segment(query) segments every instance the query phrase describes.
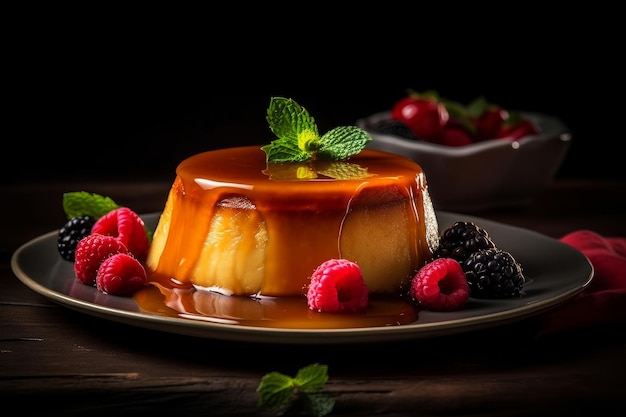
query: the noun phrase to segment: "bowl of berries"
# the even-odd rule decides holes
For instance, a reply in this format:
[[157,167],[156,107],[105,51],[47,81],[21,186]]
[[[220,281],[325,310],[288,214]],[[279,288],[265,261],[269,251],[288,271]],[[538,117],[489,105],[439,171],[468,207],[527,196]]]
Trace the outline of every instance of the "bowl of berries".
[[571,135],[566,125],[558,118],[543,114],[508,110],[481,97],[467,104],[441,98],[436,92],[418,93],[410,90],[406,96],[397,101],[391,109],[357,120],[356,125],[368,132],[372,138],[366,147],[400,154],[420,164],[424,170],[433,204],[438,210],[473,212],[497,208],[529,204],[553,179],[561,165],[571,142]]

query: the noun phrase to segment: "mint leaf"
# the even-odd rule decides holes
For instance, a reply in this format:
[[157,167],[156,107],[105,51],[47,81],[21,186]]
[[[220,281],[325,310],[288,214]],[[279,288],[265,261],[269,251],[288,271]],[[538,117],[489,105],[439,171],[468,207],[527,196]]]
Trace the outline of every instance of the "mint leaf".
[[344,160],[355,154],[359,153],[371,139],[367,132],[355,126],[343,126],[335,128],[323,135],[320,141],[320,147],[318,151],[318,159],[329,160]]
[[284,139],[279,139],[272,142],[271,144],[263,146],[261,149],[266,152],[266,157],[267,161],[276,162],[300,162],[307,161],[312,156],[298,148],[297,144]]
[[296,375],[294,383],[301,391],[312,391],[321,389],[328,380],[327,365],[313,364],[300,369]]
[[[470,118],[471,112],[467,109],[460,103],[455,101],[447,100],[442,100],[446,109],[451,117],[452,117],[461,123],[467,130],[473,134],[477,133],[476,132],[476,127]],[[472,111],[481,113],[485,111],[485,109],[476,109],[481,105],[477,104],[473,104],[474,108]],[[475,118],[479,116],[474,115]]]
[[291,99],[280,97],[273,97],[270,102],[268,109],[266,118],[269,124],[270,130],[279,138],[268,145],[261,148],[266,152],[266,159],[273,162],[304,161],[312,158],[309,150],[315,150],[316,144],[319,140],[319,135],[317,126],[314,120],[309,114],[307,110]]
[[95,219],[98,219],[111,211],[120,207],[111,198],[102,196],[98,194],[81,191],[82,192],[71,192],[63,194],[63,208],[66,215],[69,219],[76,217],[84,216],[88,215]]
[[317,125],[306,109],[291,99],[280,97],[272,97],[268,109],[266,118],[269,124],[270,130],[277,136],[275,140],[261,148],[266,154],[267,163],[294,162],[300,162],[319,159],[337,161],[346,159],[362,150],[371,138],[365,131],[355,126],[349,126],[336,128],[320,137]]
[[329,394],[321,392],[316,392],[314,393],[303,393],[301,397],[302,397],[303,406],[306,411],[310,414],[317,417],[321,417],[327,415],[334,409],[335,401]]
[[434,101],[439,101],[440,99],[439,93],[435,90],[427,90],[423,92],[419,92],[415,90],[409,88],[408,90],[407,88],[407,95],[414,98],[423,99]]
[[274,372],[264,375],[257,389],[257,391],[260,395],[258,406],[273,409],[279,408],[287,404],[293,397],[295,393],[294,380],[290,377],[277,372]]
[[267,374],[262,378],[257,390],[260,395],[258,405],[265,408],[272,409],[276,409],[287,405],[294,397],[296,393],[299,393],[299,399],[309,414],[321,417],[331,412],[335,403],[334,399],[329,395],[321,391],[328,380],[327,365],[313,364],[300,369],[294,378],[285,375],[277,372],[272,372]]
[[314,119],[309,115],[308,111],[293,100],[281,97],[272,97],[268,109],[266,118],[273,133],[278,137],[297,144],[299,135],[308,131],[312,137],[319,137],[318,129]]
[[508,110],[508,119],[504,121],[504,125],[507,126],[514,126],[520,123],[524,120],[524,117],[523,112],[516,110]]
[[478,97],[468,104],[467,109],[467,114],[471,117],[477,118],[481,116],[486,113],[490,105],[489,101],[483,96]]

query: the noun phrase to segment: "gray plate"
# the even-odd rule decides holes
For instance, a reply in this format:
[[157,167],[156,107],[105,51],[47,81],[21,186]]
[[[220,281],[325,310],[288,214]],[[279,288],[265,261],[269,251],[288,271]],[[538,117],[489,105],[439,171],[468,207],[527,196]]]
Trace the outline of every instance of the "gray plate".
[[[439,211],[437,217],[442,230],[458,221],[472,221],[487,230],[499,248],[510,252],[522,264],[527,280],[522,298],[499,300],[483,300],[471,299],[461,311],[443,313],[420,311],[418,320],[410,324],[400,326],[345,329],[276,329],[217,323],[177,317],[168,317],[142,312],[132,298],[105,295],[95,288],[78,283],[75,279],[72,264],[61,259],[56,248],[57,231],[50,232],[24,244],[13,254],[11,264],[13,272],[26,286],[54,302],[77,311],[110,320],[160,331],[205,338],[262,343],[311,344],[338,344],[391,341],[433,337],[471,331],[505,324],[538,314],[569,299],[589,285],[593,276],[593,268],[588,259],[579,251],[559,241],[535,232],[471,216]],[[148,226],[154,229],[160,213],[150,213],[142,216]]]

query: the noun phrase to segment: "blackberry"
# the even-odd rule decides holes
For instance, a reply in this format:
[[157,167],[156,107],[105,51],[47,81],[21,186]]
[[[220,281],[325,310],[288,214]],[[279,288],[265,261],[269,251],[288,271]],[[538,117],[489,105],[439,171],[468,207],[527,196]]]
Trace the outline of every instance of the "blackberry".
[[492,249],[497,247],[486,230],[469,221],[458,221],[442,232],[438,247],[433,254],[433,259],[442,258],[453,258],[462,264],[471,254],[483,249]]
[[409,126],[400,120],[386,119],[387,120],[382,120],[376,123],[374,127],[374,130],[379,133],[392,135],[414,140],[418,139],[413,133]]
[[525,280],[521,266],[513,257],[510,253],[499,249],[485,249],[472,254],[461,264],[465,272],[470,291],[470,296],[475,298],[490,299],[520,296]]
[[62,258],[68,261],[74,262],[76,246],[80,240],[91,233],[92,228],[95,223],[95,219],[90,216],[81,216],[70,219],[58,232],[57,245],[58,251]]

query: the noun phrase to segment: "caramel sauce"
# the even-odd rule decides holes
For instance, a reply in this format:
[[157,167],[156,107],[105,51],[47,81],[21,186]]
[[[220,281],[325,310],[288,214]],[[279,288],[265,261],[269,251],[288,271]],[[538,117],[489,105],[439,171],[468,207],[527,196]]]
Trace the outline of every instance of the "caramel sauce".
[[295,329],[337,329],[396,326],[410,324],[418,320],[418,310],[416,305],[408,300],[390,296],[371,295],[366,311],[359,313],[321,313],[310,310],[304,297],[291,296],[287,297],[264,297],[258,298],[242,296],[230,296],[197,289],[187,285],[166,287],[155,283],[135,293],[134,299],[143,311],[169,317],[176,317],[213,323],[268,328]]
[[[346,252],[359,250],[360,242],[375,240],[359,233],[358,222],[369,222],[366,214],[357,222],[358,213],[378,212],[389,213],[388,206],[401,216],[389,216],[404,240],[402,259],[389,261],[405,265],[401,277],[390,277],[395,287],[406,284],[406,280],[431,256],[425,223],[424,198],[426,181],[421,167],[412,161],[391,153],[365,149],[348,161],[329,164],[320,163],[267,165],[263,151],[257,146],[222,149],[198,154],[185,160],[177,167],[176,176],[154,237],[147,269],[149,281],[163,287],[171,286],[172,280],[185,284],[194,283],[194,271],[205,247],[212,220],[219,210],[249,211],[262,227],[246,226],[238,236],[245,236],[247,248],[255,244],[249,236],[263,232],[267,235],[263,243],[263,265],[255,270],[262,270],[263,278],[259,289],[241,291],[245,295],[280,297],[304,294],[309,276],[320,263],[328,259],[343,257]],[[253,304],[270,310],[285,309],[298,318],[310,315],[306,309],[301,313],[286,300],[275,300],[271,303],[255,300]],[[236,255],[225,263],[224,271],[218,271],[218,280],[229,274],[236,276],[238,270],[251,263]],[[348,250],[344,232],[349,228],[351,245]],[[338,179],[322,173],[345,175]],[[238,316],[238,321],[249,321],[245,316]],[[378,234],[390,234],[391,228]],[[226,212],[228,220],[234,216]],[[269,308],[269,304],[281,306]],[[401,217],[402,223],[394,222]],[[197,310],[197,305],[188,311]]]

